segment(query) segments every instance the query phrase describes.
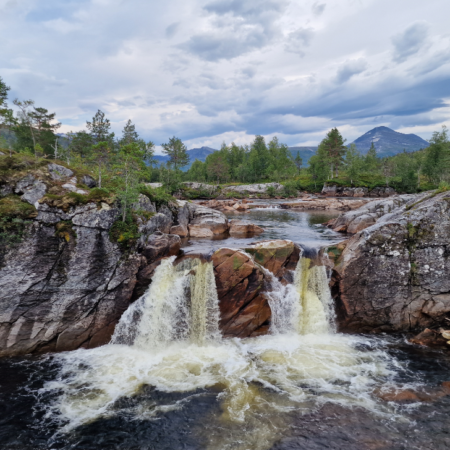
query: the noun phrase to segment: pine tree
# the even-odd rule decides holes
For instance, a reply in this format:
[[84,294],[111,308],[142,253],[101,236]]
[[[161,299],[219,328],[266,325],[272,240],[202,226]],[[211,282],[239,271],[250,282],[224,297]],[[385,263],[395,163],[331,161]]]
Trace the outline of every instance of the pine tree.
[[97,144],[101,142],[112,141],[114,137],[114,133],[110,132],[111,125],[109,120],[106,118],[104,113],[100,110],[98,110],[91,122],[87,121],[86,126],[92,138],[94,144]]
[[132,123],[130,119],[129,119],[124,127],[122,134],[122,138],[120,141],[120,145],[127,145],[129,144],[138,142],[139,138],[139,136],[135,129],[135,125]]
[[367,172],[372,172],[378,169],[379,161],[377,155],[376,149],[373,142],[372,142],[369,150],[365,158],[364,167]]
[[185,166],[189,164],[189,156],[187,153],[187,149],[184,143],[178,138],[174,137],[170,138],[168,143],[162,145],[163,149],[163,153],[169,156],[169,164],[173,166],[176,172],[180,168]]
[[8,92],[10,89],[3,81],[1,77],[0,78],[0,119],[5,116],[8,110],[7,107],[7,103],[6,103]]
[[346,154],[345,162],[346,166],[346,172],[347,176],[350,180],[351,184],[353,184],[353,181],[357,179],[360,174],[362,167],[363,160],[358,150],[357,149],[355,144],[351,144],[348,148]]
[[299,175],[302,165],[302,158],[300,157],[300,153],[301,152],[297,151],[297,154],[294,161],[297,168]]
[[320,144],[326,152],[328,161],[330,165],[330,172],[331,178],[339,176],[339,169],[344,162],[344,156],[346,152],[345,141],[337,128],[334,128],[328,132],[324,140]]

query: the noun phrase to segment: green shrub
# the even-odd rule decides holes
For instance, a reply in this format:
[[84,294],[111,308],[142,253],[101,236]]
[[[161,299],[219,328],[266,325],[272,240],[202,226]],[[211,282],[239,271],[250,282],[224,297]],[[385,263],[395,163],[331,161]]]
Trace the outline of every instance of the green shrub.
[[298,194],[298,183],[294,180],[293,180],[285,182],[283,188],[283,193],[282,195],[286,197],[297,196]]
[[229,198],[233,198],[240,199],[246,198],[246,196],[245,194],[241,192],[231,191],[232,192],[227,192],[225,195],[225,197],[229,199]]
[[12,246],[22,241],[24,232],[27,224],[32,222],[29,220],[37,216],[37,212],[34,206],[22,201],[19,196],[9,196],[4,198],[0,199],[0,257]]
[[120,219],[116,220],[112,226],[109,232],[110,240],[113,242],[117,242],[121,247],[125,249],[129,249],[134,246],[140,236],[138,229],[137,220],[136,216],[130,213],[129,212],[126,216],[125,222]]
[[269,185],[266,190],[266,192],[269,196],[270,197],[275,197],[277,193],[277,191],[274,186],[270,185]]
[[158,209],[164,205],[169,206],[172,204],[176,203],[176,199],[170,194],[162,187],[154,189],[144,185],[140,189],[140,193],[148,197],[150,201],[154,203]]

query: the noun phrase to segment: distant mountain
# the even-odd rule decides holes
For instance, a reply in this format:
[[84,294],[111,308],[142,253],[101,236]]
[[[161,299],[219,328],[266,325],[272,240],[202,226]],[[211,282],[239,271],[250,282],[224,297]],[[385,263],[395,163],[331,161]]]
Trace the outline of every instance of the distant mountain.
[[[187,151],[190,158],[190,163],[186,166],[182,169],[187,170],[196,159],[197,159],[203,162],[205,161],[207,156],[218,150],[208,147],[203,147],[199,148],[194,148]],[[166,163],[169,159],[169,157],[165,155],[155,155],[154,158],[160,163]]]
[[419,150],[428,147],[429,143],[415,134],[405,134],[397,132],[385,126],[381,126],[373,129],[358,138],[353,142],[361,153],[366,154],[373,142],[379,157],[385,157],[395,155],[404,151],[411,152]]

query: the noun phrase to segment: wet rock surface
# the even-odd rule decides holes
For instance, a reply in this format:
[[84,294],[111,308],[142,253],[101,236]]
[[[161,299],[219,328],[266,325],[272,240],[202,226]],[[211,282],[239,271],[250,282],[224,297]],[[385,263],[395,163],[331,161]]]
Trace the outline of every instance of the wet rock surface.
[[388,331],[408,331],[448,325],[450,310],[450,252],[450,196],[445,192],[440,194],[428,193],[408,198],[406,203],[396,209],[382,208],[383,212],[388,211],[379,218],[375,224],[359,232],[347,241],[345,248],[337,257],[332,283],[332,289],[337,302],[339,323],[342,330],[375,332]]
[[261,292],[264,280],[264,274],[245,252],[224,248],[215,252],[212,256],[221,316],[220,321],[220,327],[224,337],[248,337],[267,332],[268,328],[268,323],[271,313],[267,298]]

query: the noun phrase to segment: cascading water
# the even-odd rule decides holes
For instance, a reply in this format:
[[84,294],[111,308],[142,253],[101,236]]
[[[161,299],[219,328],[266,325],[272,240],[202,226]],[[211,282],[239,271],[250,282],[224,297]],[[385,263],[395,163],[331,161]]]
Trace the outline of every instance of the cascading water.
[[173,267],[173,258],[165,259],[156,270],[149,291],[126,311],[117,327],[110,344],[90,350],[80,350],[55,356],[62,366],[57,380],[47,383],[43,391],[58,392],[50,412],[65,423],[63,430],[67,431],[95,420],[115,416],[121,399],[139,397],[143,386],[152,386],[159,392],[187,394],[182,402],[176,400],[150,407],[145,404],[120,410],[139,419],[148,420],[179,409],[209,389],[220,389],[221,410],[209,419],[216,422],[219,431],[207,437],[209,449],[266,449],[287,428],[281,413],[296,410],[310,411],[313,406],[330,402],[376,410],[378,405],[371,395],[371,388],[376,380],[386,380],[393,375],[387,367],[388,355],[375,347],[370,351],[356,349],[362,342],[366,348],[373,344],[366,338],[332,334],[330,299],[325,267],[312,264],[310,259],[302,257],[295,271],[293,284],[284,286],[269,272],[265,271],[273,290],[267,294],[272,311],[271,335],[247,339],[221,339],[219,329],[219,307],[212,264],[195,259],[187,259]]
[[132,345],[144,349],[151,349],[159,348],[171,342],[190,340],[198,344],[203,344],[207,341],[213,341],[220,338],[220,332],[218,327],[219,315],[218,300],[212,263],[201,263],[200,259],[186,259],[176,266],[173,266],[174,256],[163,261],[155,272],[154,281],[147,292],[125,312],[115,330],[111,343]]
[[270,286],[270,290],[267,294],[272,313],[270,330],[272,334],[289,333],[308,334],[322,334],[335,331],[333,306],[329,288],[326,267],[321,264],[313,263],[312,259],[301,256],[294,273],[294,284],[283,285],[270,271],[262,268]]

